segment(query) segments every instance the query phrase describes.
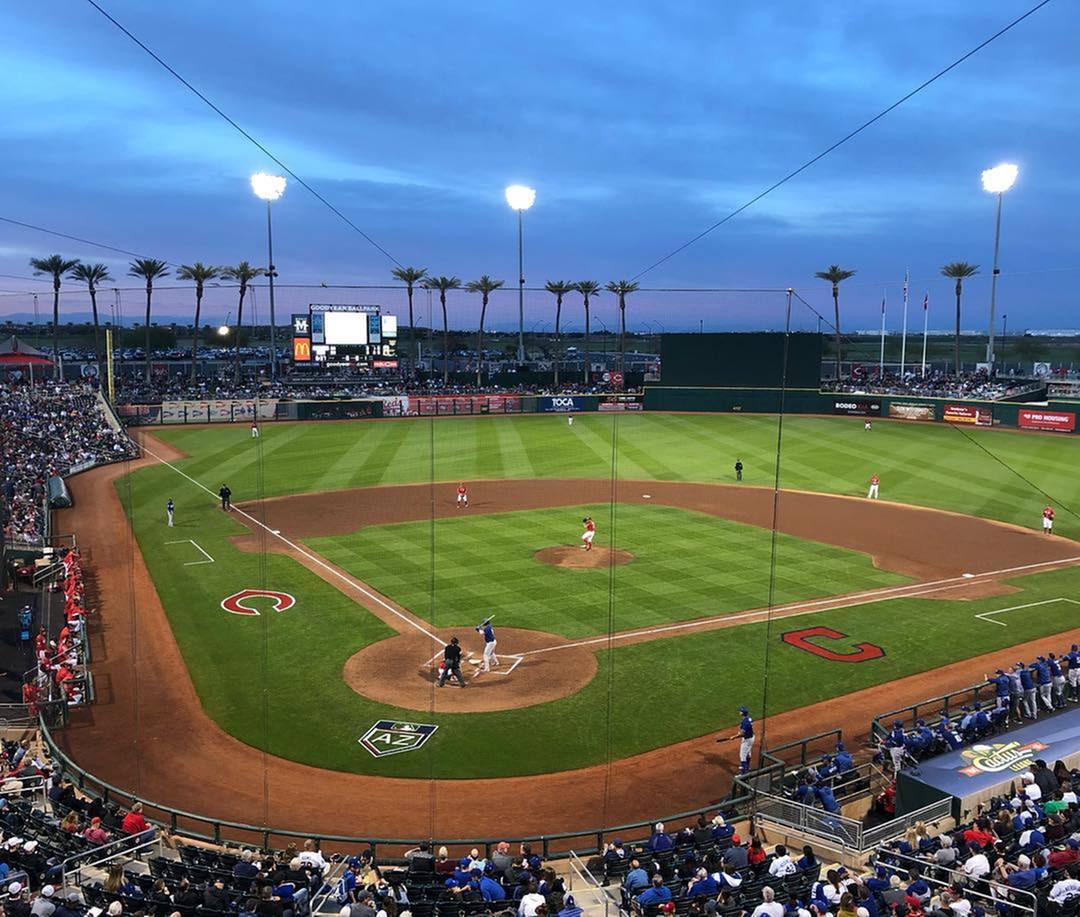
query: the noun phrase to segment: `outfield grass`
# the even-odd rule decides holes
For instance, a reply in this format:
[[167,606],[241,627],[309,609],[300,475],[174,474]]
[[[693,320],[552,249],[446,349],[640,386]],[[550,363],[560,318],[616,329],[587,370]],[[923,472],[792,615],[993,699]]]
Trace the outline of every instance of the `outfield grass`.
[[[731,726],[738,703],[747,702],[757,715],[798,707],[1075,626],[1075,606],[1056,604],[1012,612],[1005,628],[974,618],[974,613],[1077,593],[1080,573],[1068,570],[1016,579],[1019,594],[970,602],[902,599],[765,624],[753,624],[602,651],[600,676],[576,695],[543,705],[485,714],[421,716],[443,727],[422,752],[375,760],[355,740],[379,717],[418,719],[418,713],[386,707],[354,694],[341,680],[342,664],[361,647],[389,636],[388,628],[344,595],[286,557],[242,553],[228,539],[249,531],[216,508],[214,498],[166,466],[141,469],[117,486],[204,707],[224,729],[250,744],[301,762],[349,771],[416,777],[468,777],[535,773],[594,764]],[[727,481],[736,455],[747,465],[747,483],[772,486],[777,419],[722,415],[580,416],[572,429],[560,418],[524,417],[265,426],[261,442],[253,442],[243,427],[165,430],[161,435],[193,455],[178,466],[214,492],[225,479],[237,498],[394,482],[519,477],[582,476]],[[1066,534],[1080,534],[1066,507],[1080,502],[1080,440],[973,430],[970,438],[946,427],[881,422],[867,435],[858,419],[785,418],[780,478],[783,486],[860,495],[871,470],[882,476],[882,497],[1035,526],[1047,491],[1059,507],[1058,529]],[[759,597],[766,556],[719,520],[708,518],[717,531],[701,587],[678,570],[654,577],[650,587],[664,590],[641,614],[677,617],[673,587],[701,607],[735,606],[728,589]],[[886,657],[857,665],[831,663],[778,641],[783,629],[822,624],[886,648]],[[529,568],[520,550],[508,571],[483,577],[500,589],[499,612],[548,623],[559,610],[540,611],[546,596],[522,570]],[[283,588],[299,600],[290,612],[241,618],[221,611],[220,600],[243,587]],[[821,579],[828,575],[856,576],[861,562],[857,556],[816,558],[808,569],[780,565],[779,589],[833,591]],[[445,568],[498,518],[469,517],[470,526],[436,525],[439,561]],[[422,570],[380,541],[388,574],[400,579],[388,592],[423,596]],[[451,612],[471,624],[475,595],[451,577],[437,589],[439,622]],[[371,563],[376,543],[350,538],[319,547],[346,563]],[[640,559],[615,571],[615,598],[625,616],[623,584],[633,585],[638,564],[660,548],[651,537],[634,551]],[[382,529],[390,537],[429,549],[430,544],[406,525]],[[193,538],[216,559],[214,564],[183,566],[200,555],[189,545],[165,542]],[[654,530],[660,516],[642,516],[619,536]],[[177,502],[177,528],[164,527],[164,503],[170,496]],[[518,528],[522,540],[549,511],[535,511]],[[792,548],[799,563],[821,546],[802,541]],[[543,578],[565,573],[584,583],[591,573],[532,569]],[[769,646],[769,697],[762,696],[765,646]],[[732,574],[733,550],[748,567]],[[616,693],[608,722],[608,682]],[[546,535],[532,550],[561,540]]]
[[[560,569],[533,558],[538,548],[575,543],[579,515],[592,515],[607,529],[610,505],[580,507],[477,515],[423,522],[368,527],[353,534],[306,540],[308,547],[440,627],[470,625],[495,611],[501,626],[524,627],[578,638],[607,632],[611,610],[616,631],[764,607],[771,601],[777,604],[906,583],[908,578],[875,568],[868,555],[779,533],[775,577],[771,576],[771,531],[669,506],[617,506],[618,547],[635,555],[633,562],[616,568],[613,607],[609,605],[609,568],[589,570]],[[436,560],[432,571],[432,537]]]
[[[439,419],[416,418],[371,422],[264,425],[258,449],[243,425],[208,428],[160,428],[153,432],[193,456],[180,466],[216,491],[222,480],[230,482],[236,502],[255,497],[433,480],[448,481],[495,478],[586,477],[730,482],[735,458],[743,459],[747,484],[773,486],[776,472],[777,418],[751,415],[582,414],[570,428],[563,418],[541,415]],[[1080,438],[995,430],[956,430],[944,425],[881,421],[867,434],[860,418],[787,416],[783,422],[780,480],[783,487],[862,496],[871,473],[881,475],[881,498],[934,507],[1036,527],[1047,496],[1061,507],[1080,505]],[[1056,524],[1061,534],[1080,539],[1080,520],[1062,509]]]

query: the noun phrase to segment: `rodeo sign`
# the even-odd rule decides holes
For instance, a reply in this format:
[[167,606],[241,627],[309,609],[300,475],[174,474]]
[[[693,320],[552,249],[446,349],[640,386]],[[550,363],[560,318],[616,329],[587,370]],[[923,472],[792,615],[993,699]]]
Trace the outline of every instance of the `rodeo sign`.
[[430,724],[419,724],[387,720],[379,720],[359,738],[358,742],[375,758],[417,750],[434,734],[439,726]]

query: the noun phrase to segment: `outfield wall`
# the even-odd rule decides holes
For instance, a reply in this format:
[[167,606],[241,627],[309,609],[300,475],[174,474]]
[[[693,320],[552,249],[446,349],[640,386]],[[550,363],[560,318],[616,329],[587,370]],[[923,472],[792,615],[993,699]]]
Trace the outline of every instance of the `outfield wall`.
[[722,413],[796,413],[900,419],[915,421],[945,421],[952,423],[1072,433],[1078,432],[1077,418],[1080,414],[1080,402],[1070,401],[1027,402],[987,401],[970,399],[821,392],[815,389],[799,388],[706,388],[647,386],[644,395],[644,410]]

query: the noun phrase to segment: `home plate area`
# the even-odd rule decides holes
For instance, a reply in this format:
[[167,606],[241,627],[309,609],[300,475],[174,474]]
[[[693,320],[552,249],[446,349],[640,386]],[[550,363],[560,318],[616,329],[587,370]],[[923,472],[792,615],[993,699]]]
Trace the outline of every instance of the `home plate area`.
[[496,653],[496,657],[499,661],[499,665],[491,667],[487,674],[482,671],[483,658],[482,653],[478,655],[471,653],[465,660],[468,665],[475,667],[472,673],[465,672],[467,678],[470,682],[475,678],[485,674],[496,675],[510,675],[525,657],[515,654],[504,654]]

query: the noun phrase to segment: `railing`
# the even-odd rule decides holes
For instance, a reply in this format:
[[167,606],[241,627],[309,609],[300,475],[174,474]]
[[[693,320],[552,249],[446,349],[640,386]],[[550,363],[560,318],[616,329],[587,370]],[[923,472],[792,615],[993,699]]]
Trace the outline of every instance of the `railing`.
[[905,729],[913,726],[920,717],[937,716],[944,710],[958,709],[963,706],[978,703],[992,703],[995,698],[995,690],[993,686],[983,682],[953,692],[932,698],[895,710],[879,714],[872,719],[870,732],[871,737],[879,741],[884,739],[891,730],[892,722],[898,720],[904,721]]
[[[568,891],[575,896],[575,902],[592,916],[602,907],[605,917],[612,911],[619,912],[621,902],[615,898],[610,890],[589,870],[587,865],[575,851],[571,850],[568,859]],[[579,888],[586,890],[593,899],[593,908],[588,907],[580,898]]]
[[99,868],[119,858],[134,858],[134,855],[153,846],[158,846],[160,854],[161,839],[155,830],[154,836],[141,841],[136,841],[135,837],[126,836],[110,842],[94,849],[81,851],[65,859],[60,865],[62,879],[61,886],[68,886],[68,877],[74,873],[75,878],[74,885],[82,885],[82,869]]
[[[1010,913],[1015,910],[1029,917],[1035,917],[1038,912],[1038,898],[1034,893],[1002,884],[990,878],[983,878],[968,886],[968,897],[987,900],[987,913],[991,912],[993,903],[1007,901]],[[918,868],[922,877],[931,887],[941,891],[947,891],[952,883],[936,878],[934,863],[889,850],[881,850],[875,861],[891,873],[900,875],[902,881],[906,880],[908,871],[914,867]],[[986,888],[990,894],[977,892],[980,885]]]
[[808,762],[808,752],[811,746],[822,745],[828,753],[834,750],[837,743],[843,741],[843,734],[841,729],[828,730],[799,740],[770,748],[763,752],[761,758],[793,765],[792,756],[786,753],[792,750],[797,750],[798,765],[806,766]]
[[[235,822],[190,812],[145,799],[107,782],[84,770],[59,747],[51,734],[43,716],[39,722],[42,740],[51,755],[61,766],[67,777],[80,789],[126,807],[142,801],[145,816],[151,821],[178,835],[218,844],[228,841],[258,846],[264,849],[282,849],[295,840],[313,839],[317,846],[332,844],[340,848],[370,848],[378,853],[379,847],[409,849],[416,846],[417,838],[378,838],[361,836],[324,834],[316,830],[293,830]],[[467,850],[473,847],[483,849],[487,857],[499,842],[531,843],[546,860],[566,858],[574,850],[587,855],[602,852],[606,840],[618,837],[645,840],[657,818],[645,821],[552,834],[449,839],[426,839],[434,843]],[[739,795],[717,804],[702,806],[689,811],[659,817],[671,830],[694,822],[703,811],[722,809],[729,820],[749,817],[753,803],[750,795]]]
[[952,798],[940,800],[906,815],[871,828],[864,829],[862,822],[839,814],[828,813],[821,809],[778,797],[759,794],[756,811],[758,822],[769,822],[830,842],[859,853],[875,848],[886,841],[899,836],[918,821],[931,822],[950,816]]

